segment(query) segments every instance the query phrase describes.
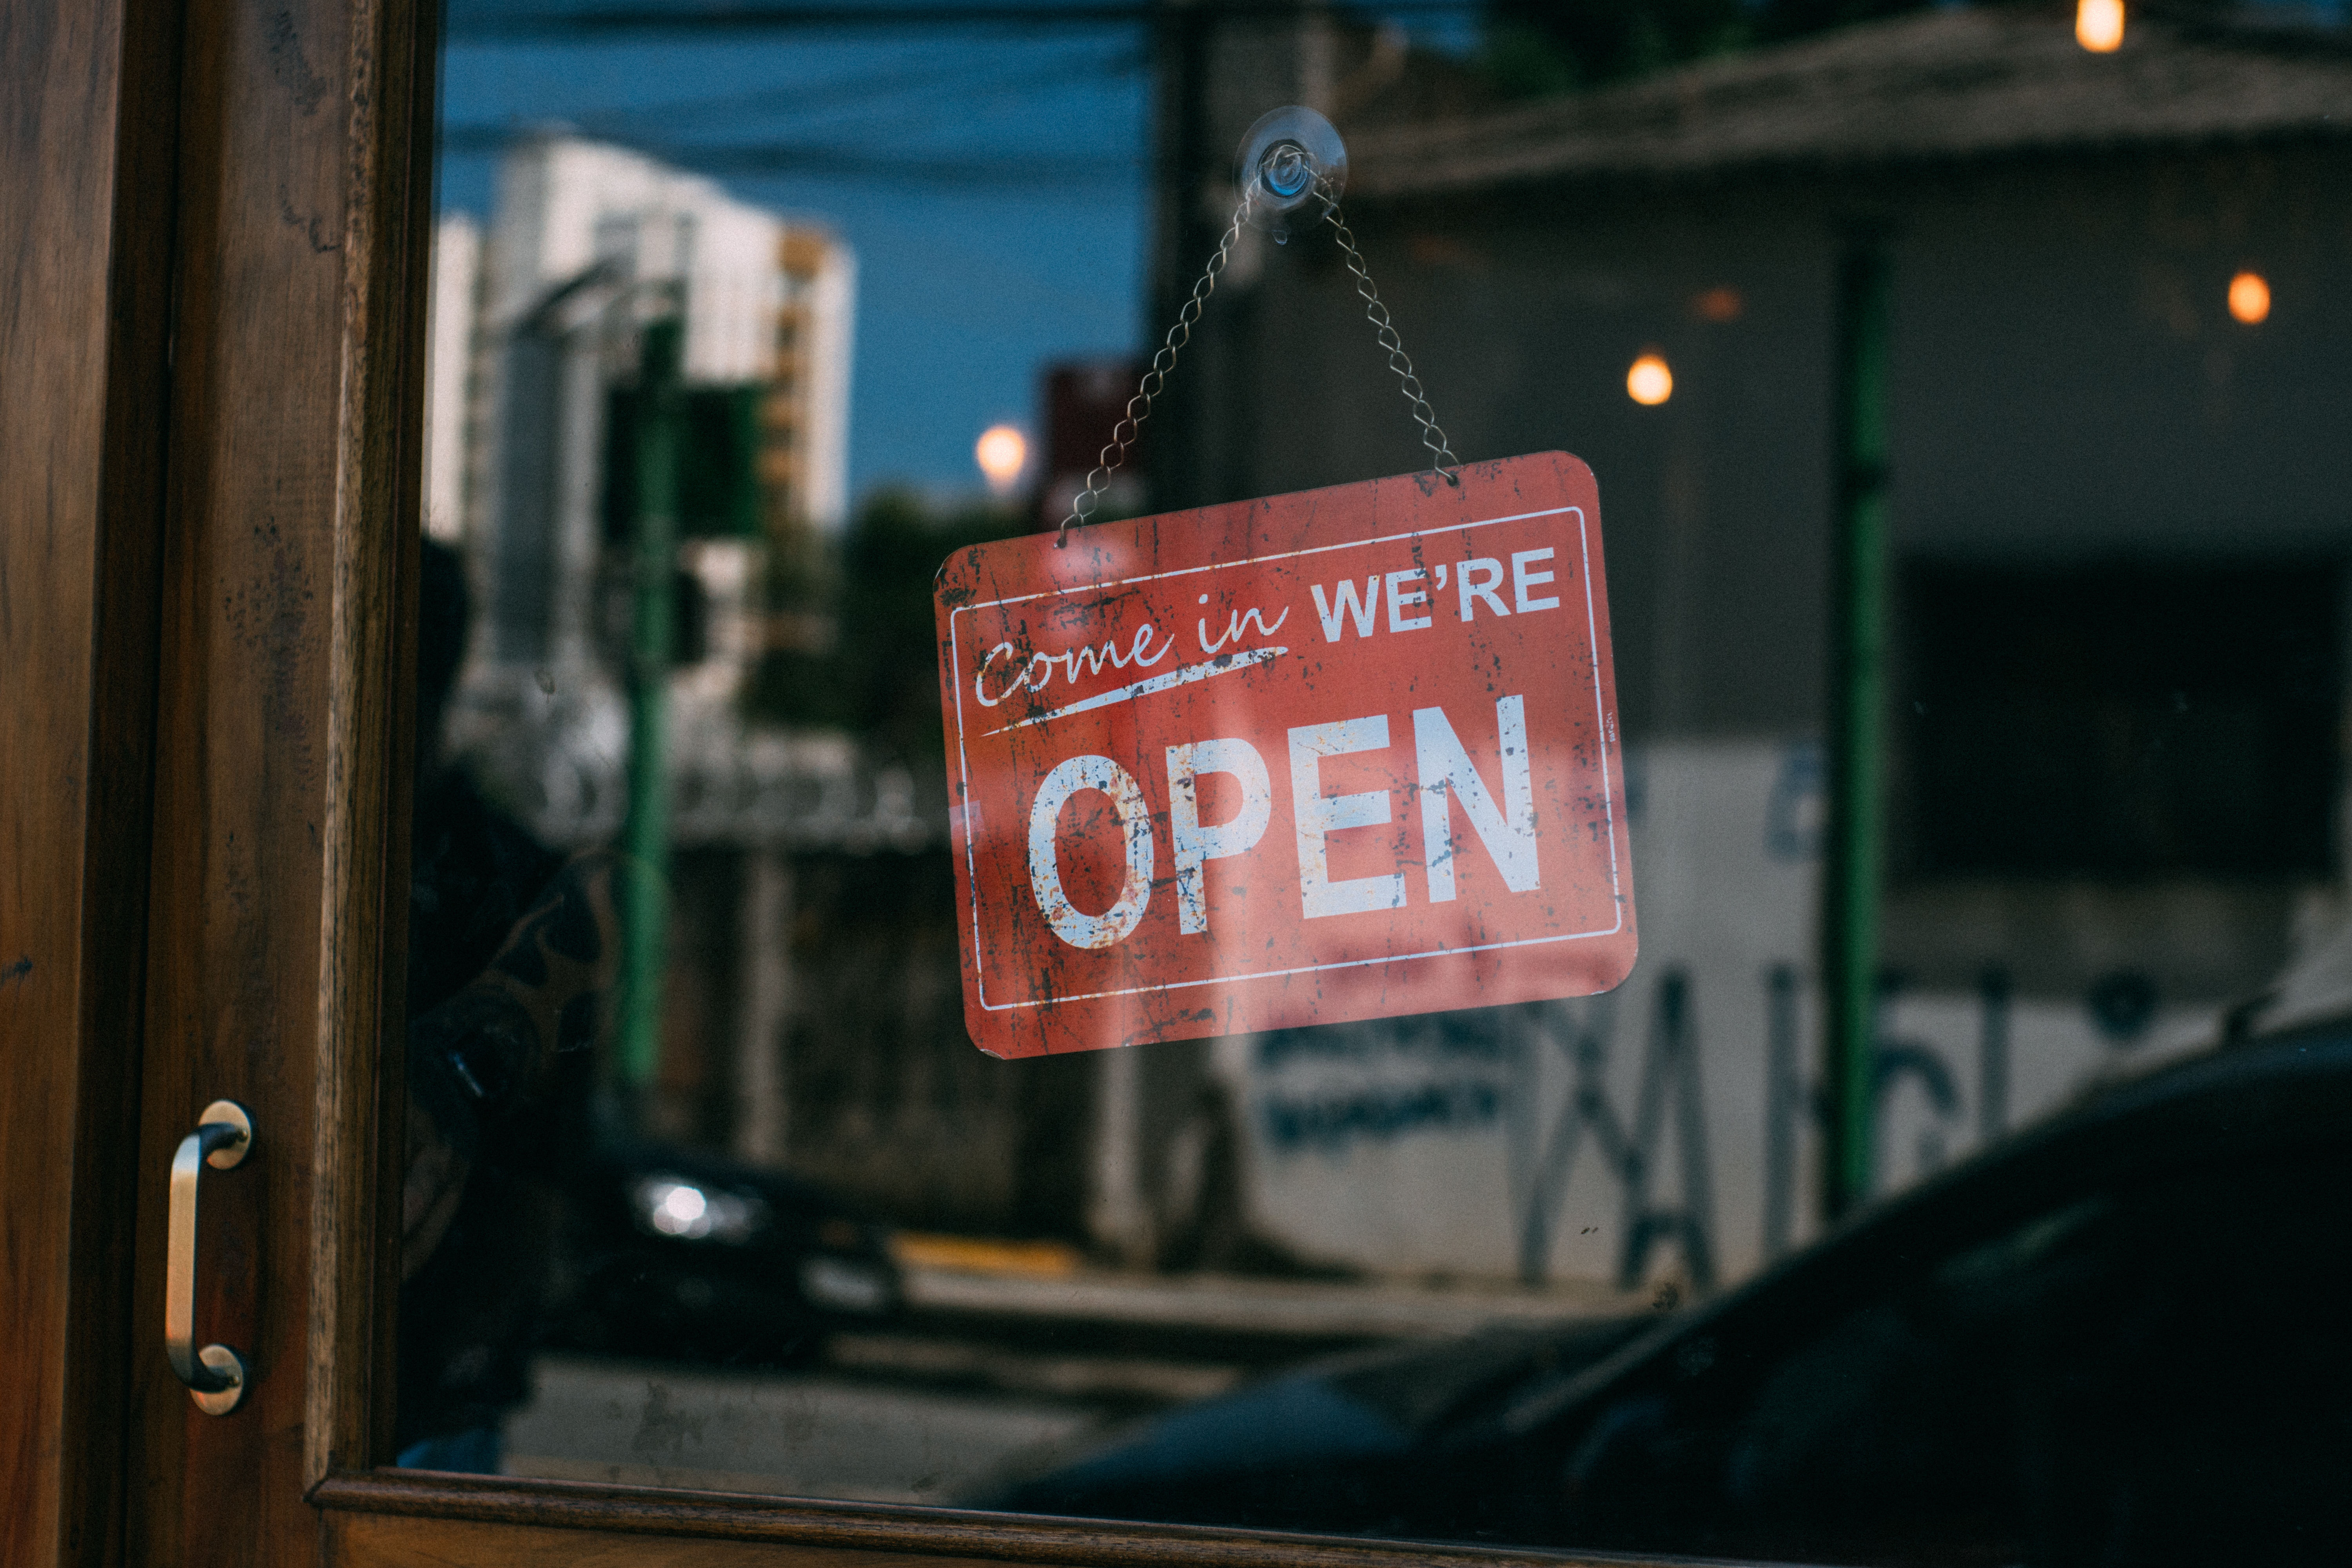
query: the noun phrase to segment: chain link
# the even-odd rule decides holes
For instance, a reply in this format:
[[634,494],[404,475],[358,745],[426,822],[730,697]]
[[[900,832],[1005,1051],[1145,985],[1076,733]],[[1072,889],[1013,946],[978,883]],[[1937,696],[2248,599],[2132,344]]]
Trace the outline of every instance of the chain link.
[[1245,192],[1215,250],[1130,401],[1080,493],[1056,531],[1055,548],[1063,548],[1071,524],[1089,522],[1103,486],[1122,462],[1181,351],[1185,347],[1248,216],[1250,200]]
[[[1070,510],[1056,530],[1055,548],[1064,547],[1070,526],[1089,522],[1105,485],[1120,466],[1185,346],[1250,215],[1250,195],[1245,192],[1217,247],[1139,386]],[[1325,219],[1333,226],[1380,344],[1387,353],[1390,368],[1398,375],[1412,417],[1422,428],[1423,444],[1433,456],[1433,470],[1450,486],[1458,486],[1460,460],[1452,451],[1370,277],[1336,200],[1325,187]]]
[[1330,199],[1325,216],[1347,258],[1347,266],[1357,280],[1357,293],[1366,302],[1368,321],[1374,326],[1378,342],[1387,352],[1390,369],[1400,377],[1401,387],[1413,418],[1422,429],[1423,446],[1432,453],[1433,471],[1450,486],[1458,486],[1460,459],[1454,454],[1430,405],[1384,304],[1380,300],[1365,263],[1335,199]]

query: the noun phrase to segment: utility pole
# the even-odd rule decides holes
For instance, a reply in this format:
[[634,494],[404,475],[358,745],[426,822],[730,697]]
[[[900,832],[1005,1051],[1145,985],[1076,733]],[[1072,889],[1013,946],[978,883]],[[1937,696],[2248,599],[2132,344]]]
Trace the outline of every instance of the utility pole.
[[622,994],[619,1063],[622,1087],[632,1100],[640,1100],[658,1075],[667,938],[668,812],[666,699],[676,639],[675,616],[683,319],[673,305],[643,327],[635,427],[634,606],[629,679],[630,722],[625,879],[625,975]]
[[1867,1198],[1872,1181],[1875,1090],[1877,930],[1882,854],[1883,725],[1885,678],[1890,268],[1883,234],[1864,231],[1850,237],[1838,279],[1835,374],[1836,527],[1832,586],[1828,798],[1822,893],[1822,965],[1825,1016],[1823,1200],[1825,1217],[1833,1223]]

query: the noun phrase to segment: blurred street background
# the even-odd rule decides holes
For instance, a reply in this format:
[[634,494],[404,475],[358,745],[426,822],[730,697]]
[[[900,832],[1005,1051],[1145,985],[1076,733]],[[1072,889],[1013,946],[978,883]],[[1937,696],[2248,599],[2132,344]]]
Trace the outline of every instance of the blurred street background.
[[[1671,1304],[1737,1283],[1822,1231],[1827,1211],[1913,1184],[2096,1086],[2205,1045],[2346,922],[2352,462],[2352,38],[2341,6],[1681,0],[856,6],[453,3],[448,23],[428,416],[427,531],[463,560],[476,614],[446,737],[491,796],[559,848],[624,833],[648,583],[667,582],[659,689],[670,888],[657,1021],[625,1061],[647,1135],[816,1179],[901,1231],[907,1313],[786,1371],[551,1355],[508,1433],[508,1468],[530,1474],[938,1501],[1109,1425],[1316,1355],[1503,1322]],[[1328,113],[1349,142],[1346,213],[1454,449],[1468,460],[1566,448],[1600,476],[1643,949],[1633,979],[1610,997],[1004,1064],[974,1051],[962,1025],[929,586],[951,548],[1058,522],[1234,209],[1233,150],[1260,112],[1293,101]],[[1418,440],[1328,237],[1246,231],[1106,510],[1127,516],[1361,479],[1414,468]],[[675,456],[676,548],[645,566],[643,467]],[[682,334],[671,383],[644,348],[657,298]],[[1858,1080],[1867,1136],[1829,1114]]]

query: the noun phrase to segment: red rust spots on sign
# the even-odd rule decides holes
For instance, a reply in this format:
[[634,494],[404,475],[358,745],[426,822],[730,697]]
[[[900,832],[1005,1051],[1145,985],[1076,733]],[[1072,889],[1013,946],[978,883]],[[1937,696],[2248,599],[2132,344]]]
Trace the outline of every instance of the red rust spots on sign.
[[1592,994],[1622,981],[1638,951],[1596,488],[1584,463],[1554,452],[1464,467],[1458,489],[1415,475],[1093,527],[962,551],[940,568],[937,607],[968,1026],[983,1051],[1012,1057]]

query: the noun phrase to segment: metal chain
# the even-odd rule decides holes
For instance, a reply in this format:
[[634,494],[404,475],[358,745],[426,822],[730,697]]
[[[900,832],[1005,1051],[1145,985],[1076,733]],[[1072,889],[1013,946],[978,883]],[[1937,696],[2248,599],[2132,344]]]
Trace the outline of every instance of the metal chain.
[[1379,342],[1387,352],[1390,369],[1397,374],[1412,416],[1422,429],[1423,445],[1432,453],[1433,471],[1450,486],[1458,486],[1460,460],[1452,451],[1444,431],[1439,426],[1387,310],[1379,298],[1364,261],[1335,199],[1330,199],[1325,215],[1345,253],[1349,268],[1357,280],[1357,293],[1367,304],[1367,318],[1374,327]]
[[1074,523],[1088,523],[1099,496],[1111,473],[1120,466],[1156,396],[1164,389],[1165,383],[1230,258],[1233,247],[1249,214],[1250,199],[1245,192],[1213,254],[1147,372],[1108,444],[1098,455],[1098,465],[1089,472],[1086,485],[1057,529],[1055,548],[1066,545],[1067,529]]
[[[1125,413],[1056,531],[1055,548],[1063,548],[1071,524],[1089,522],[1100,495],[1112,472],[1119,468],[1201,316],[1249,216],[1250,195],[1245,192],[1214,252],[1127,406]],[[1433,455],[1433,470],[1450,486],[1458,486],[1460,463],[1442,430],[1349,230],[1327,187],[1325,217],[1335,230],[1380,344],[1387,353],[1390,368],[1397,374],[1412,416],[1422,429],[1423,445]]]

